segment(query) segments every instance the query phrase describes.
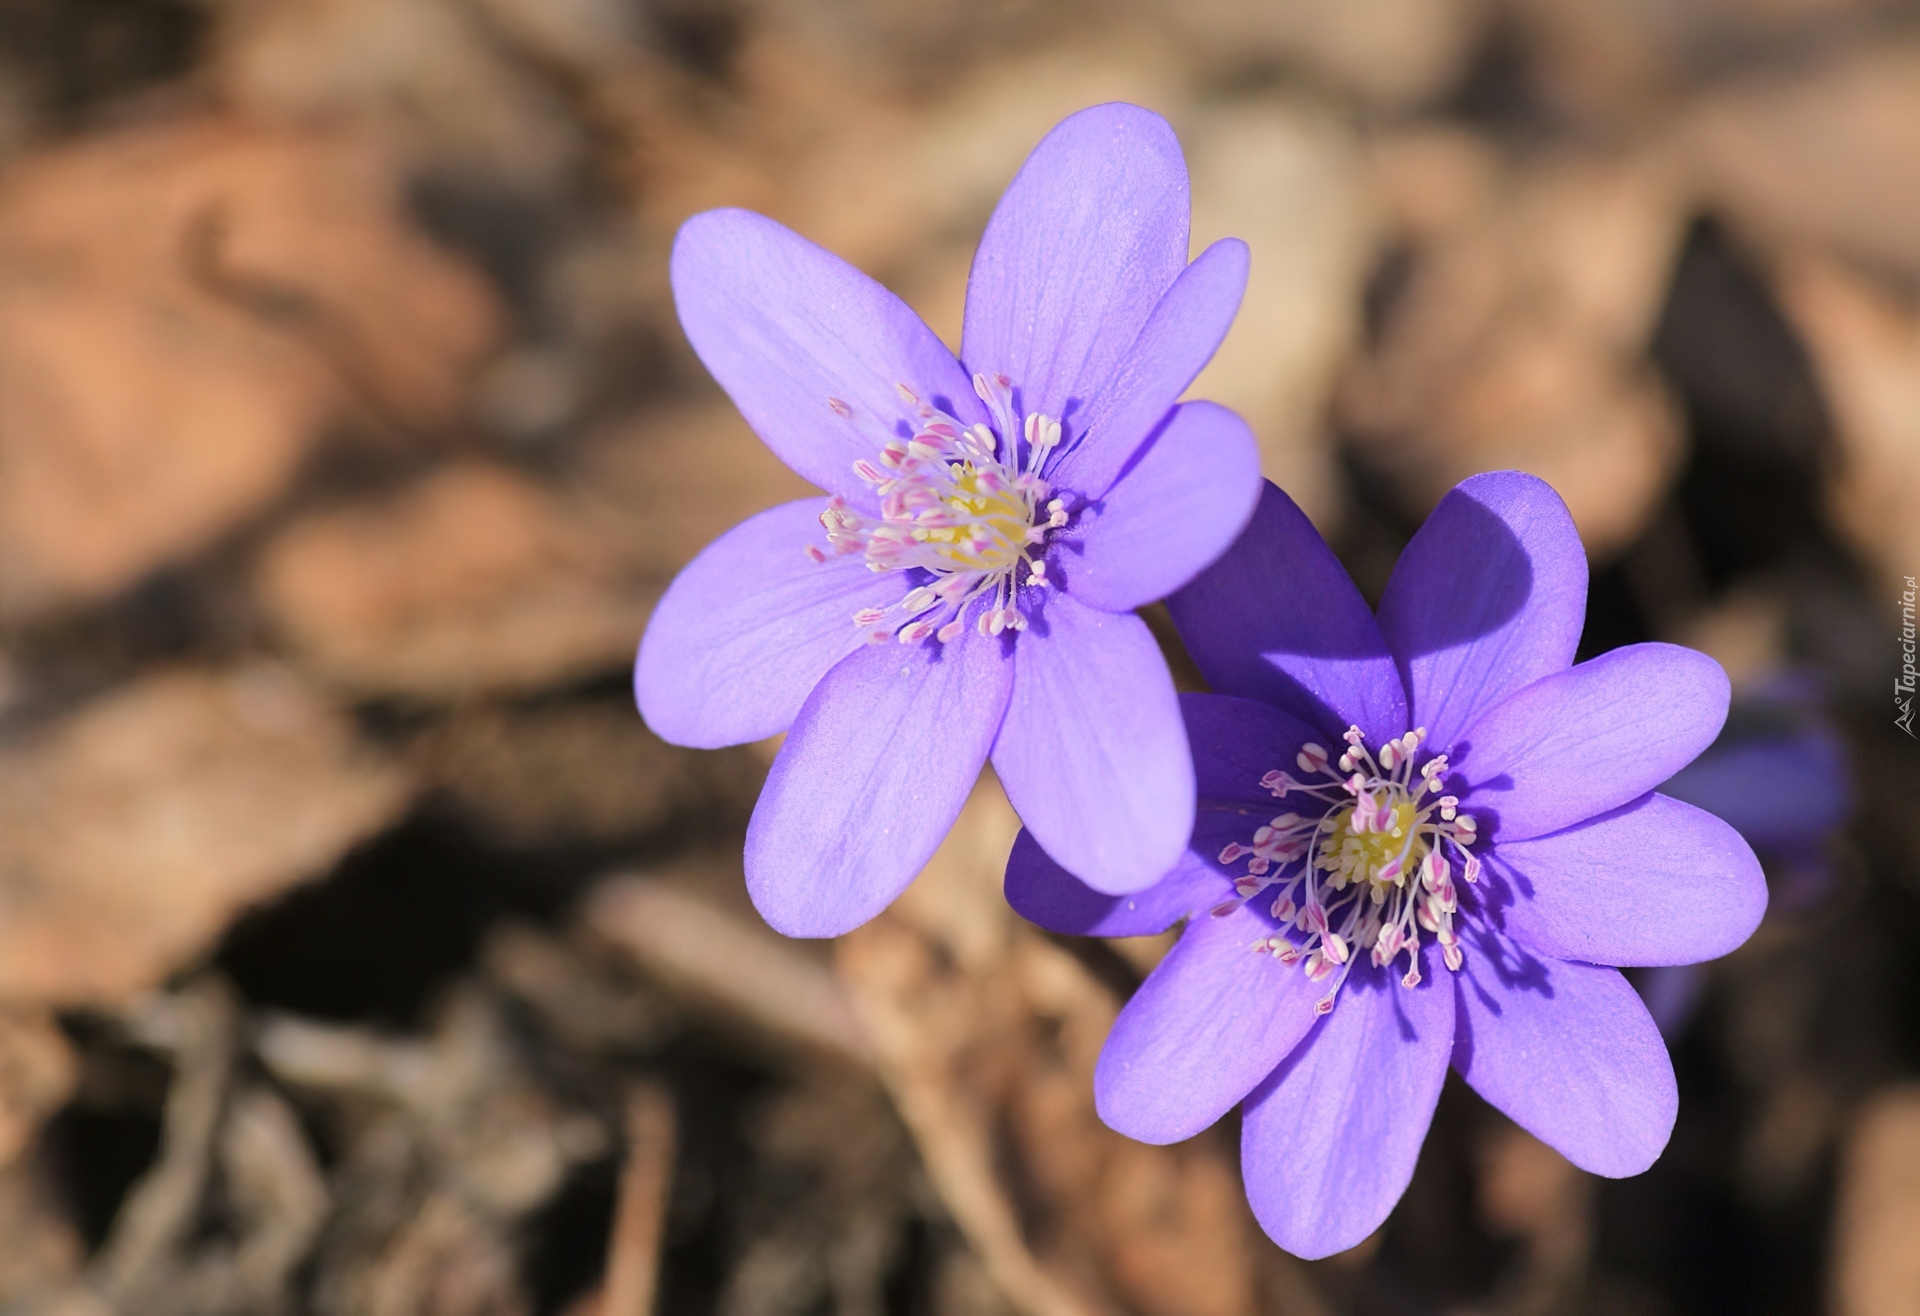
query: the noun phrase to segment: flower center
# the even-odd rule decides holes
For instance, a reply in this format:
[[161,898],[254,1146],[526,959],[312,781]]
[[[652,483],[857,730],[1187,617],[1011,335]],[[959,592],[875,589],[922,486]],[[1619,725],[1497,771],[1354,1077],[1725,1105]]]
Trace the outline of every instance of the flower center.
[[1236,896],[1211,911],[1220,917],[1276,886],[1270,913],[1284,925],[1280,933],[1256,941],[1251,948],[1289,963],[1300,961],[1311,981],[1333,980],[1315,1008],[1323,1014],[1331,1011],[1357,951],[1370,951],[1373,964],[1384,968],[1404,951],[1409,965],[1401,983],[1409,989],[1419,984],[1418,952],[1423,931],[1435,938],[1448,969],[1458,972],[1464,960],[1452,922],[1458,906],[1452,879],[1455,859],[1466,882],[1477,881],[1481,863],[1468,849],[1476,839],[1476,820],[1458,812],[1458,798],[1441,793],[1448,766],[1446,755],[1430,756],[1415,771],[1415,756],[1427,733],[1422,727],[1384,743],[1376,759],[1356,726],[1345,732],[1346,749],[1334,763],[1317,743],[1303,746],[1296,761],[1305,779],[1275,769],[1259,783],[1278,799],[1297,794],[1320,803],[1320,809],[1279,815],[1254,832],[1251,845],[1228,844],[1218,857],[1226,865],[1247,859],[1247,872],[1234,879]]
[[[860,513],[836,495],[820,517],[835,555],[860,552],[873,571],[918,570],[928,577],[889,609],[864,609],[853,616],[872,642],[949,642],[960,635],[964,609],[983,594],[992,598],[976,623],[983,636],[1026,629],[1026,616],[1014,605],[1019,587],[1044,588],[1048,583],[1042,551],[1048,532],[1068,523],[1067,507],[1039,474],[1061,439],[1061,423],[1035,412],[1017,424],[1007,377],[975,375],[973,383],[999,429],[980,423],[968,427],[899,384],[900,395],[915,412],[916,431],[910,439],[891,439],[873,459],[855,462],[854,471],[876,491],[880,506],[879,518]],[[808,556],[823,562],[828,553],[807,544]],[[838,414],[851,415],[844,402],[828,400]]]

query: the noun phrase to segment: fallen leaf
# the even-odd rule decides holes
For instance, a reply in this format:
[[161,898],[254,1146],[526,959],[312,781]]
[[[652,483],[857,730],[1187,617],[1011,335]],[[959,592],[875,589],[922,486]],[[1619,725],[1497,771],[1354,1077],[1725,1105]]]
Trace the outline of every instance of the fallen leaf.
[[619,668],[631,659],[655,591],[623,571],[606,541],[585,531],[561,501],[530,480],[502,467],[464,461],[439,468],[418,483],[386,497],[311,514],[289,524],[263,552],[256,579],[263,606],[302,663],[357,692],[425,699],[460,699],[482,693],[532,690]]
[[[1397,145],[1381,154],[1388,208],[1409,215],[1410,275],[1388,309],[1374,345],[1351,368],[1341,390],[1339,415],[1366,462],[1396,486],[1412,512],[1424,513],[1461,478],[1485,470],[1521,469],[1550,482],[1567,502],[1590,553],[1601,558],[1626,546],[1642,530],[1677,469],[1683,446],[1676,408],[1644,357],[1686,223],[1686,197],[1669,162],[1657,153],[1561,159],[1500,170],[1444,135]],[[1454,175],[1435,198],[1399,204],[1436,175]]]
[[1774,261],[1774,280],[1790,317],[1806,344],[1833,419],[1840,460],[1832,473],[1826,501],[1830,515],[1856,551],[1877,569],[1883,590],[1898,594],[1903,579],[1915,570],[1914,544],[1920,541],[1920,423],[1920,308],[1834,259],[1811,251],[1795,250]]
[[1912,276],[1920,273],[1920,43],[1884,39],[1860,42],[1796,75],[1746,79],[1704,98],[1678,133],[1713,200],[1760,240],[1813,242],[1858,258],[1892,265]]
[[0,487],[0,615],[21,619],[109,597],[160,565],[200,551],[278,497],[328,420],[350,406],[413,429],[443,425],[460,409],[467,375],[498,330],[493,299],[474,276],[410,229],[401,216],[396,183],[378,155],[342,138],[271,132],[216,120],[108,132],[48,150],[11,167],[0,189],[0,448],[9,478]]
[[27,743],[0,750],[0,996],[65,1005],[123,1000],[155,985],[202,954],[236,914],[326,870],[346,849],[392,822],[411,797],[407,777],[356,739],[350,724],[283,671],[253,667],[229,672],[182,670],[151,675],[93,700]]

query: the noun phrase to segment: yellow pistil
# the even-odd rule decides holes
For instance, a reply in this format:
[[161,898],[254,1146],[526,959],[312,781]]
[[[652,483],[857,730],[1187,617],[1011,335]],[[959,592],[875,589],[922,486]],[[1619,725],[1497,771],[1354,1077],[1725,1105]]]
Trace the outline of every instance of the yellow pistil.
[[972,463],[952,467],[954,491],[942,500],[962,524],[936,528],[916,528],[915,539],[932,547],[938,556],[959,569],[995,573],[1012,570],[1028,546],[1028,533],[1032,526],[1032,510],[1025,496],[1009,488],[995,490],[984,487]]
[[[1329,874],[1328,886],[1336,891],[1363,879],[1374,884],[1373,897],[1376,903],[1383,901],[1387,888],[1406,885],[1413,878],[1430,846],[1417,834],[1409,845],[1408,836],[1417,825],[1416,809],[1411,801],[1403,798],[1393,803],[1385,830],[1356,831],[1353,823],[1359,806],[1350,806],[1330,816],[1322,825],[1326,835],[1319,848],[1317,866]],[[1396,869],[1382,873],[1396,859],[1401,861]]]

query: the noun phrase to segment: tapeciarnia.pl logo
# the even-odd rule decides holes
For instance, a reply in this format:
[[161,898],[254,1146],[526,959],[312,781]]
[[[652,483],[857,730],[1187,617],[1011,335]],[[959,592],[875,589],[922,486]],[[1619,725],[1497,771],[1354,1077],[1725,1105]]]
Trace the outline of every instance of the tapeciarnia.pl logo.
[[1902,655],[1901,671],[1895,682],[1896,725],[1910,736],[1919,739],[1914,728],[1914,698],[1916,687],[1916,638],[1915,611],[1916,589],[1914,576],[1905,576],[1903,581],[1906,587],[1901,596],[1902,625],[1900,632]]

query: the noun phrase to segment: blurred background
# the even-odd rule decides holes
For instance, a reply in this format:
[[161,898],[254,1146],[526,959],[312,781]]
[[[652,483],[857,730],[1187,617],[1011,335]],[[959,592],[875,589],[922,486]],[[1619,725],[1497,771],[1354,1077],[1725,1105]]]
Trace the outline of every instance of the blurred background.
[[[1920,8],[1867,0],[8,0],[0,4],[0,1313],[167,1316],[1103,1315],[1920,1311],[1920,749],[1895,723],[1902,595],[1920,569]],[[971,249],[1003,185],[1055,120],[1115,97],[1164,112],[1189,153],[1198,244],[1231,233],[1253,244],[1253,279],[1236,329],[1195,391],[1239,408],[1260,435],[1266,467],[1329,535],[1371,598],[1427,509],[1463,475],[1516,466],[1550,479],[1570,503],[1594,565],[1584,653],[1654,638],[1700,646],[1732,673],[1737,707],[1722,742],[1672,787],[1739,825],[1768,860],[1773,911],[1749,946],[1708,968],[1641,975],[1680,1072],[1681,1117],[1666,1157],[1635,1181],[1590,1179],[1451,1082],[1409,1194],[1381,1232],[1351,1253],[1306,1265],[1261,1237],[1240,1196],[1234,1120],[1175,1148],[1127,1143],[1092,1113],[1090,1067],[1114,1012],[1167,943],[1056,941],[1009,915],[997,888],[1016,821],[989,780],[928,872],[887,916],[837,943],[782,942],[745,903],[739,844],[771,750],[679,751],[652,738],[632,710],[626,668],[652,602],[678,567],[738,518],[806,491],[760,447],[687,350],[666,292],[666,250],[685,216],[722,203],[764,210],[887,282],[955,343]]]

